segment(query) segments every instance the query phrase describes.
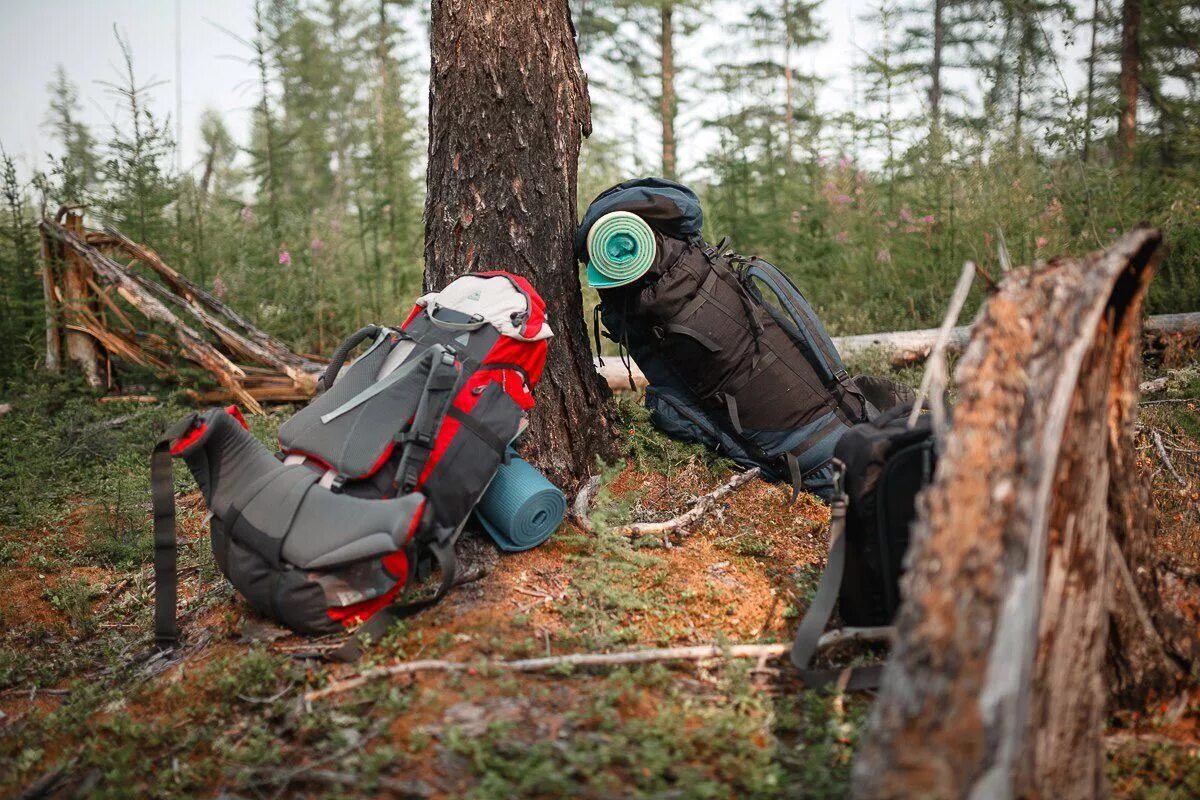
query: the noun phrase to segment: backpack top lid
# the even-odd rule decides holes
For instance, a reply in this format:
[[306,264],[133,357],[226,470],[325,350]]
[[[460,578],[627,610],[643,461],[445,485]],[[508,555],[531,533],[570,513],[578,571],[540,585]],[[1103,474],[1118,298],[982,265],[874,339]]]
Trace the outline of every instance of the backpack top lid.
[[445,308],[466,316],[480,323],[489,323],[503,335],[522,341],[539,341],[551,338],[553,333],[546,319],[545,302],[528,281],[520,276],[501,271],[469,273],[456,279],[439,292],[431,292],[418,298],[412,317],[423,308],[435,319],[439,310]]
[[575,238],[575,252],[578,262],[588,262],[588,239],[592,226],[602,217],[614,211],[628,211],[641,218],[655,230],[666,236],[691,242],[700,238],[703,225],[703,212],[697,195],[689,188],[676,182],[656,177],[645,177],[622,182],[604,191],[594,199],[586,212]]

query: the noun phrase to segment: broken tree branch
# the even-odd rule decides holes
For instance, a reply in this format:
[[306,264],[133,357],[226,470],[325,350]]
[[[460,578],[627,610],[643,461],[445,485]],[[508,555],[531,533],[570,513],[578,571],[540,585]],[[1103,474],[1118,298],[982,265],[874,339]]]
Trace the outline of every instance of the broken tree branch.
[[[722,485],[697,499],[688,511],[671,519],[661,522],[635,523],[614,528],[615,533],[628,536],[651,535],[660,535],[685,529],[689,525],[697,521],[713,509],[720,500],[748,483],[761,474],[759,466],[743,472],[737,473]],[[599,487],[599,477],[595,476],[580,489],[573,506],[573,514],[578,525],[586,532],[594,532],[594,526],[588,518],[591,498]]]
[[1155,429],[1151,429],[1150,433],[1158,455],[1160,459],[1169,472],[1180,486],[1186,488],[1188,485],[1187,481],[1177,472],[1166,450],[1159,432]]
[[[459,662],[434,659],[413,661],[371,668],[352,678],[332,683],[328,686],[305,693],[304,700],[310,702],[355,689],[375,680],[426,671],[456,672],[497,670],[527,672],[543,671],[563,667],[581,667],[616,666],[680,660],[703,661],[725,658],[777,658],[790,652],[791,643],[769,644],[702,645],[622,651],[607,653],[581,653],[507,661]],[[894,629],[889,627],[834,630],[825,633],[818,642],[818,648],[823,649],[849,642],[889,642],[893,640]]]
[[974,281],[975,271],[973,262],[967,262],[962,269],[950,301],[947,312],[932,349],[930,358],[907,423],[910,429],[914,427],[926,399],[930,397],[935,435],[941,440],[946,432],[946,413],[944,393],[948,382],[948,369],[945,352],[951,332],[960,316]]

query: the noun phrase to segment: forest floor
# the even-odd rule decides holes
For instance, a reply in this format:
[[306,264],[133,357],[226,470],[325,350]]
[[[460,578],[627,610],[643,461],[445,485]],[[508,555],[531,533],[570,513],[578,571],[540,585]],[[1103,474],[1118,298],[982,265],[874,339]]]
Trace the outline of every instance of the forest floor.
[[[467,537],[461,546],[470,582],[375,645],[360,665],[333,665],[311,656],[317,643],[286,633],[257,617],[220,576],[207,543],[203,503],[194,488],[180,499],[182,623],[187,645],[168,660],[151,655],[152,582],[146,472],[149,447],[165,424],[184,410],[173,398],[154,405],[103,403],[60,386],[38,384],[8,401],[14,408],[0,422],[0,795],[60,796],[389,797],[837,797],[846,794],[849,768],[871,696],[803,692],[780,663],[731,659],[517,673],[495,666],[497,660],[666,645],[787,642],[814,590],[824,561],[828,509],[807,495],[791,506],[784,488],[752,481],[684,535],[638,542],[603,531],[606,525],[671,517],[728,477],[728,465],[656,435],[630,402],[622,402],[631,457],[608,470],[592,516],[603,532],[590,535],[567,523],[543,548],[503,557],[484,539]],[[1164,554],[1193,571],[1200,566],[1200,360],[1167,371],[1168,388],[1142,409],[1141,466],[1152,475]],[[1200,686],[1199,681],[1184,696],[1111,719],[1109,778],[1119,797],[1179,798],[1200,796]],[[471,670],[393,676],[308,701],[304,696],[373,666],[420,659],[471,662]],[[841,665],[880,657],[879,648],[846,645],[826,655]],[[253,420],[254,433],[269,441],[287,409]]]

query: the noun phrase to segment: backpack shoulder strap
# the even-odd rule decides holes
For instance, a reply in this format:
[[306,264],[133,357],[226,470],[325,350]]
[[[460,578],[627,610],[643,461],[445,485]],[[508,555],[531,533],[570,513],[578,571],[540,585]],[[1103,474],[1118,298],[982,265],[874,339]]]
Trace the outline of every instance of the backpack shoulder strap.
[[858,398],[863,410],[861,415],[847,413],[849,417],[860,416],[860,421],[873,416],[874,411],[849,375],[839,354],[825,328],[794,282],[773,264],[756,257],[749,261],[745,274],[748,281],[756,279],[774,295],[780,307],[789,319],[784,321],[792,336],[796,338],[815,369],[824,377],[827,386],[838,391],[840,397],[849,394]]
[[775,296],[780,307],[790,318],[797,332],[808,346],[814,358],[814,366],[829,380],[839,380],[839,373],[845,374],[844,365],[828,334],[809,304],[792,281],[774,265],[754,257],[746,268],[746,277],[758,280]]
[[179,642],[177,619],[177,544],[175,503],[171,449],[172,443],[192,430],[198,418],[195,413],[191,413],[170,427],[156,443],[151,456],[151,493],[154,523],[153,528],[155,592],[155,643],[158,650],[169,650]]
[[[836,461],[835,495],[831,503],[830,548],[826,566],[822,574],[815,597],[799,626],[790,654],[793,665],[799,670],[801,679],[808,688],[817,689],[839,680],[846,673],[846,669],[811,669],[810,664],[817,650],[824,628],[831,616],[837,600],[845,568],[846,546],[845,528],[847,499],[841,480],[842,465]],[[882,667],[878,666],[849,668],[848,682],[844,685],[846,690],[872,689],[879,685]]]

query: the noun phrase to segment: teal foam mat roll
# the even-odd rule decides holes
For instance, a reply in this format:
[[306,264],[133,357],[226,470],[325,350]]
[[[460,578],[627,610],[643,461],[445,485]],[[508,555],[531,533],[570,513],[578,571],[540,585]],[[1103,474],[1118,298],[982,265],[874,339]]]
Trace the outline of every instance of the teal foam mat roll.
[[614,211],[599,218],[589,231],[587,241],[588,256],[587,279],[590,286],[601,289],[622,286],[637,280],[653,266],[656,254],[656,246],[653,231],[645,221],[633,213],[625,211]]
[[485,529],[502,550],[512,552],[526,550],[541,544],[559,527],[566,513],[566,500],[562,492],[547,480],[539,471],[522,459],[514,456],[508,464],[501,466],[476,509],[476,515]]

